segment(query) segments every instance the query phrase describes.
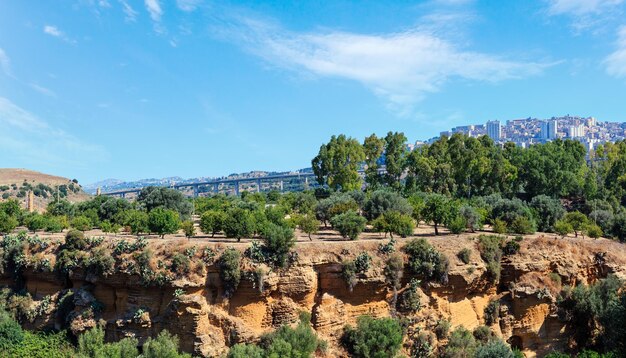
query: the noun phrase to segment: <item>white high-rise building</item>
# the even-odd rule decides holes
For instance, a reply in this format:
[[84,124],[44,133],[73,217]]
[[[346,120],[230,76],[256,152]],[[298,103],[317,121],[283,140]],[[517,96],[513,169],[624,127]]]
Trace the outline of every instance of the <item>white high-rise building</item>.
[[541,122],[541,130],[540,135],[542,139],[548,140],[552,140],[557,138],[558,126],[558,122],[555,118],[550,120]]
[[500,121],[496,120],[492,121],[488,121],[486,125],[487,133],[487,134],[490,138],[496,142],[500,141],[501,137],[501,126]]
[[568,136],[571,138],[576,138],[583,137],[584,135],[584,127],[581,123],[581,125],[577,125],[569,127],[568,130]]

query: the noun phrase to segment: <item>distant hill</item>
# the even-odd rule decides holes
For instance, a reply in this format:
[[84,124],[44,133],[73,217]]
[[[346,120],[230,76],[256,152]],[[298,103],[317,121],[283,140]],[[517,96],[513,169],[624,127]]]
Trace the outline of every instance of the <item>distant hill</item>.
[[88,199],[89,195],[84,192],[80,184],[75,180],[24,169],[0,168],[0,200],[6,200],[10,198],[18,199],[23,206],[26,207],[27,193],[32,190],[35,198],[35,207],[39,210],[44,210],[47,204],[56,197],[67,200],[71,202],[80,202]]

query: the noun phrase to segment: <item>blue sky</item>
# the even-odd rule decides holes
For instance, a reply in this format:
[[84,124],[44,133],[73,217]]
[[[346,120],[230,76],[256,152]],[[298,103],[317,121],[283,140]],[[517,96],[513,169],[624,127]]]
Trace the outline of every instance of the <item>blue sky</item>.
[[377,1],[288,1],[128,0],[71,0],[59,1],[14,0],[0,2],[0,167],[21,167],[79,179],[83,184],[107,178],[132,179],[173,176],[217,176],[252,170],[288,170],[306,167],[321,145],[333,134],[343,133],[360,139],[372,133],[383,135],[389,130],[405,132],[409,140],[426,139],[457,125],[518,118],[574,114],[594,117],[604,121],[626,121],[626,0],[522,0],[500,1],[444,0],[383,2]]

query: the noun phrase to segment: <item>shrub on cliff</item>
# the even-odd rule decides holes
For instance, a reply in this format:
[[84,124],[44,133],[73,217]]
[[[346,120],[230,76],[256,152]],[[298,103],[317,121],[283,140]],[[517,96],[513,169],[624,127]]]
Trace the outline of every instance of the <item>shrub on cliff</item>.
[[407,312],[417,312],[421,307],[421,302],[419,292],[420,281],[416,279],[412,279],[409,285],[402,293],[400,297],[399,306],[400,310]]
[[434,279],[442,283],[447,283],[448,279],[449,262],[447,257],[440,253],[423,238],[411,240],[404,248],[404,250],[409,257],[409,268],[416,274],[420,275],[424,278],[429,280]]
[[403,332],[400,324],[397,320],[390,318],[384,318],[376,319],[369,316],[362,316],[357,319],[357,327],[346,326],[342,338],[342,343],[352,357],[361,358],[379,358],[394,357],[401,347],[403,336]]
[[468,248],[464,248],[457,253],[457,257],[465,264],[469,264],[470,262],[471,254],[471,250]]
[[125,338],[117,342],[109,343],[104,343],[104,338],[105,332],[101,327],[97,326],[79,336],[78,341],[78,358],[90,358],[94,357],[98,358],[102,357],[129,358],[135,358],[139,356],[137,339],[131,338]]
[[466,329],[462,326],[458,326],[451,334],[446,347],[445,346],[443,357],[450,358],[455,358],[474,357],[477,348],[477,344],[473,335],[470,331]]
[[311,357],[314,352],[324,344],[319,340],[310,325],[310,314],[304,312],[300,314],[300,321],[297,326],[293,328],[285,324],[275,331],[261,337],[261,346],[265,348],[265,353],[267,357],[284,357],[288,358]]
[[492,283],[496,283],[500,280],[501,266],[501,260],[503,252],[501,247],[503,238],[499,236],[491,235],[479,235],[479,249],[481,257],[486,264],[488,276]]
[[191,355],[186,353],[179,353],[179,341],[177,336],[171,334],[166,330],[162,330],[156,338],[150,338],[144,343],[141,358],[191,358]]
[[484,311],[484,316],[485,324],[489,326],[490,326],[498,322],[499,315],[500,305],[499,301],[495,300],[491,300],[485,308]]
[[227,358],[265,358],[266,356],[264,350],[258,346],[253,344],[240,344],[235,345],[231,347],[226,357]]
[[365,218],[359,215],[354,211],[351,210],[344,213],[336,215],[331,219],[331,225],[340,233],[342,237],[346,238],[350,238],[352,240],[356,240],[365,227],[366,222]]
[[240,264],[241,254],[236,250],[232,248],[227,248],[219,259],[218,265],[220,269],[220,277],[224,286],[224,295],[227,297],[231,297],[236,290],[241,280],[241,273]]
[[6,351],[12,347],[12,346],[20,344],[24,338],[24,333],[21,327],[7,312],[0,308],[0,352]]
[[295,244],[295,239],[293,229],[277,225],[273,223],[269,223],[263,233],[264,250],[267,254],[267,259],[272,264],[281,267],[285,266],[289,253]]
[[515,358],[514,354],[510,347],[499,339],[495,339],[490,341],[485,344],[478,347],[474,356],[474,358]]

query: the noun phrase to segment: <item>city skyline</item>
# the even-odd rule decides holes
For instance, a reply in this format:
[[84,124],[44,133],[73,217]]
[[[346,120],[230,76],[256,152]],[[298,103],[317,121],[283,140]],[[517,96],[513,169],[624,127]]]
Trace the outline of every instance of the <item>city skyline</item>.
[[78,179],[83,184],[107,178],[185,177],[220,176],[253,170],[280,171],[304,167],[331,135],[344,133],[360,140],[369,134],[402,131],[413,141],[431,138],[454,127],[501,118],[546,118],[567,112],[614,122],[626,121],[626,102],[621,94],[626,90],[626,23],[623,19],[625,0],[552,0],[512,1],[501,4],[469,0],[440,0],[375,3],[340,1],[330,3],[257,1],[215,2],[206,0],[150,1],[102,0],[65,0],[53,3],[26,1],[0,3],[0,149],[3,153],[1,167],[21,167]]

